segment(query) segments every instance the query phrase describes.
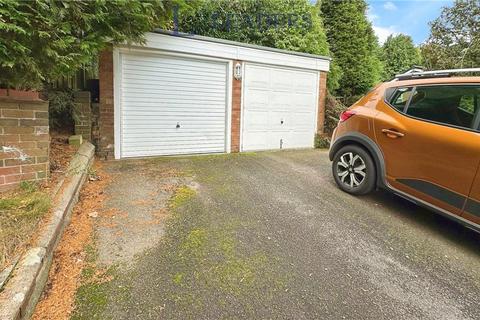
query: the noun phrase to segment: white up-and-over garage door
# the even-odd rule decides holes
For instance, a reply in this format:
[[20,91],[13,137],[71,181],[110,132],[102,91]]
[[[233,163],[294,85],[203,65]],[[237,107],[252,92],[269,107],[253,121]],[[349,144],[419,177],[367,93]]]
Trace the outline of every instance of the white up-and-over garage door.
[[266,150],[288,148],[302,148],[313,147],[316,127],[318,96],[318,72],[260,65],[246,63],[244,72],[242,138],[242,150]]
[[168,55],[148,54],[137,54],[121,54],[121,85],[120,140],[121,157],[137,157],[142,156],[226,152],[226,140],[227,76],[227,62],[186,58]]
[[[204,37],[158,31],[145,34],[145,44],[120,45],[113,48],[114,94],[114,145],[108,144],[107,149],[114,148],[115,158],[167,155],[210,153],[313,147],[317,123],[317,109],[319,105],[319,89],[325,87],[325,83],[319,83],[321,73],[329,70],[329,58]],[[110,97],[108,75],[101,81],[105,92],[104,100]],[[100,119],[109,120],[110,113],[106,112]],[[109,123],[105,122],[105,132],[110,133]],[[105,142],[111,142],[110,136],[105,136]],[[108,71],[108,64],[100,69]]]

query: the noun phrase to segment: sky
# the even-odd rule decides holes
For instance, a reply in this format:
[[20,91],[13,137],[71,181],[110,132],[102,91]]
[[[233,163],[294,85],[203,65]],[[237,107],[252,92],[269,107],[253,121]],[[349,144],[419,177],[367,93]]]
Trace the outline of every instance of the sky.
[[385,41],[388,35],[402,33],[411,36],[415,44],[420,44],[428,38],[430,29],[428,23],[436,18],[440,15],[442,7],[448,6],[452,6],[454,0],[367,0],[369,5],[368,18],[372,23],[376,34],[381,44]]

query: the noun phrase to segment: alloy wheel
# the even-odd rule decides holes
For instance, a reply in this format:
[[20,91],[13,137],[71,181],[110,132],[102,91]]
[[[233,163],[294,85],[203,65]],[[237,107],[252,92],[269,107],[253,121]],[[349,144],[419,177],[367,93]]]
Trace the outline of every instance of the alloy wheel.
[[337,174],[342,184],[343,184],[350,188],[355,188],[361,185],[365,181],[366,177],[366,167],[365,162],[360,155],[352,152],[348,152],[341,155],[337,163]]

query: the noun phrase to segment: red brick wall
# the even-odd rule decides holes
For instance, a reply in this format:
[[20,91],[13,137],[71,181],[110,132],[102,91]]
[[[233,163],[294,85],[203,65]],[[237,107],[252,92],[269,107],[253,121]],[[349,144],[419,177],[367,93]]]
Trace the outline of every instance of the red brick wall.
[[[236,80],[233,76],[232,93],[232,103],[231,136],[231,152],[240,152],[240,125],[241,119],[241,96],[242,80]],[[237,63],[241,63],[241,61],[233,61],[233,69]],[[233,74],[234,70],[231,70],[232,74]]]
[[74,108],[74,129],[75,135],[82,135],[84,141],[92,141],[92,118],[91,97],[91,93],[88,91],[78,91],[74,93],[75,110]]
[[114,157],[114,107],[113,103],[114,99],[113,66],[113,56],[111,48],[106,50],[105,50],[100,54],[99,61],[99,94],[100,98],[99,105],[99,115],[98,119],[99,133],[98,131],[99,136],[97,148],[97,154],[101,157],[110,159]]
[[327,85],[327,72],[320,72],[319,90],[318,103],[317,129],[317,134],[322,135],[324,134],[325,112],[325,106],[327,90],[326,83]]
[[1,97],[0,100],[0,192],[10,189],[18,185],[22,181],[42,181],[47,178],[49,170],[49,135],[48,102],[44,101],[34,101],[6,98]]

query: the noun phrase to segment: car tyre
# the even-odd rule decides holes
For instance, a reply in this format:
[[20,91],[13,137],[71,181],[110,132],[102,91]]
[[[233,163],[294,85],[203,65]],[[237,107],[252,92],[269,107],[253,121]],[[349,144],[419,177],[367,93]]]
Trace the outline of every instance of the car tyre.
[[336,182],[340,189],[352,195],[364,195],[374,190],[376,183],[376,169],[372,158],[366,150],[356,145],[347,145],[338,150],[335,155],[333,160],[332,167],[333,175]]

